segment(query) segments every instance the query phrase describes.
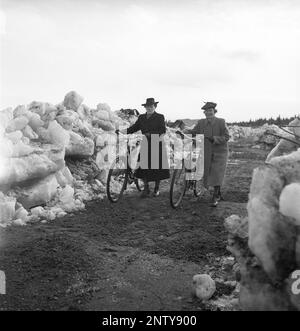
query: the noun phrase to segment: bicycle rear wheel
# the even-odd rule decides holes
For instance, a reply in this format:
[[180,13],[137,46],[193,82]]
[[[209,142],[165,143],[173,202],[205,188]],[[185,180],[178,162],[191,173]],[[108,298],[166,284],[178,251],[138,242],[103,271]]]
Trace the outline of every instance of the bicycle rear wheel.
[[172,207],[176,209],[180,204],[185,194],[187,185],[185,168],[183,167],[180,169],[175,169],[172,176],[170,190],[170,203]]
[[126,157],[117,157],[115,161],[112,164],[109,171],[108,175],[106,188],[107,192],[107,196],[109,200],[113,203],[116,203],[122,196],[125,189],[126,189],[128,178],[127,160]]

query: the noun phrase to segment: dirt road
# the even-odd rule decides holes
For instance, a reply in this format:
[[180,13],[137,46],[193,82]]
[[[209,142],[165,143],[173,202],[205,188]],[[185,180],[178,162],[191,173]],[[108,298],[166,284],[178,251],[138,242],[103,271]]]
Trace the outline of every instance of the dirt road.
[[[7,295],[0,295],[0,310],[187,310],[206,309],[203,305],[190,294],[193,274],[210,272],[216,278],[221,271],[218,262],[226,253],[226,235],[223,224],[225,218],[233,214],[246,215],[246,202],[253,168],[262,165],[266,152],[235,144],[228,166],[224,190],[225,201],[220,203],[216,209],[207,206],[208,197],[198,200],[191,195],[185,199],[181,208],[175,211],[169,205],[168,182],[164,183],[161,197],[141,200],[137,192],[126,195],[117,205],[111,205],[108,200],[90,202],[85,211],[58,219],[50,223],[0,229],[0,270],[5,271],[7,283]],[[224,289],[217,288],[216,298],[224,293]]]

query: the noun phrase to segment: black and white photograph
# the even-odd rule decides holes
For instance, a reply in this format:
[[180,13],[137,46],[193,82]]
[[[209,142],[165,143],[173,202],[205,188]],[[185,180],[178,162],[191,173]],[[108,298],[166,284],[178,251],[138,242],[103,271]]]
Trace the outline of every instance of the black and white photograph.
[[0,0],[0,311],[65,311],[97,312],[97,327],[192,326],[199,328],[203,312],[254,311],[300,311],[300,0]]

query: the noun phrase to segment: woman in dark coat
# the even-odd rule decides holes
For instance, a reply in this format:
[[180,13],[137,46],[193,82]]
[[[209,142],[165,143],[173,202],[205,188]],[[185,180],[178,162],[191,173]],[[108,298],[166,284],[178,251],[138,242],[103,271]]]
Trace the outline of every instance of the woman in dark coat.
[[156,112],[158,102],[153,99],[155,98],[148,98],[145,104],[141,104],[146,108],[146,113],[139,116],[137,121],[131,127],[127,129],[127,134],[131,134],[140,130],[144,136],[142,142],[138,162],[139,162],[138,167],[135,173],[136,177],[142,179],[144,182],[144,190],[141,197],[146,197],[150,195],[149,184],[147,183],[154,181],[155,183],[155,187],[153,195],[155,197],[159,196],[159,189],[160,181],[170,177],[169,166],[165,144],[163,140],[163,136],[166,132],[165,119],[163,115]]

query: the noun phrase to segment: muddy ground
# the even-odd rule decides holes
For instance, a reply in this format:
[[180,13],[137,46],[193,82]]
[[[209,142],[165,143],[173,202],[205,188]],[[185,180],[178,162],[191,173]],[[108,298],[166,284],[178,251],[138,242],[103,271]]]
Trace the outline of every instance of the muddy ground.
[[[232,145],[223,192],[225,200],[215,209],[208,206],[208,195],[199,200],[190,195],[186,197],[180,209],[174,210],[170,207],[168,191],[169,183],[165,181],[160,197],[141,200],[138,193],[134,192],[124,196],[118,204],[113,205],[107,200],[89,202],[85,211],[64,217],[46,224],[41,223],[19,227],[15,226],[0,230],[0,269],[6,273],[7,295],[0,295],[0,310],[197,310],[210,309],[192,295],[192,276],[198,273],[209,273],[214,277],[225,277],[220,262],[228,253],[226,249],[226,235],[223,224],[225,218],[233,214],[246,215],[246,205],[253,168],[263,164],[267,151],[252,149],[241,141]],[[218,285],[214,300],[228,292],[228,288]]]

